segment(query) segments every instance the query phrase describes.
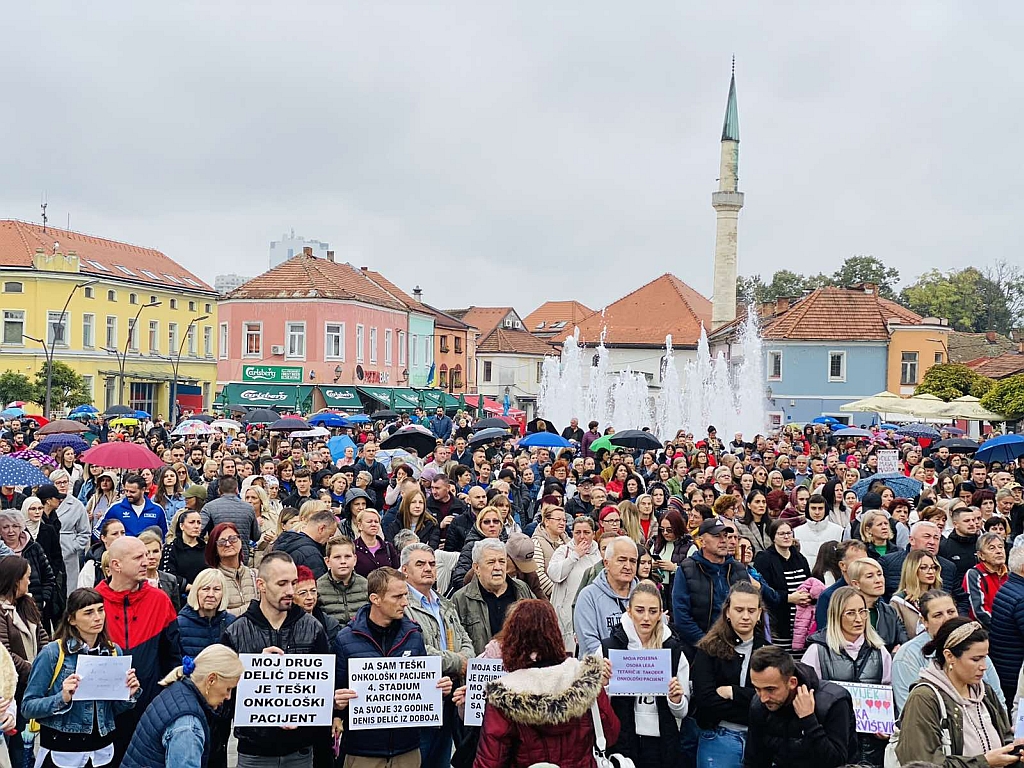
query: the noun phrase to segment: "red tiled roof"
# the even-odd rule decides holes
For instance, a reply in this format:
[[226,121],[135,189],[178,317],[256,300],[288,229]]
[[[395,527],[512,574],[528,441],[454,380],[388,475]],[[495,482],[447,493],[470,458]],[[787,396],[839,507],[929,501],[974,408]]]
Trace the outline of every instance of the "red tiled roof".
[[299,254],[249,281],[227,295],[227,299],[265,299],[324,298],[360,301],[391,309],[406,310],[406,305],[391,293],[375,283],[363,272],[349,264],[336,262],[304,254]]
[[477,346],[477,353],[502,353],[536,355],[547,355],[555,352],[555,347],[551,344],[526,331],[509,329],[499,327],[486,336]]
[[80,273],[100,278],[112,278],[185,291],[195,290],[213,293],[213,288],[161,252],[156,250],[48,226],[44,233],[42,226],[16,220],[0,220],[0,267],[31,268],[37,248],[41,248],[47,253],[53,253],[55,243],[59,253],[67,254],[73,252],[79,256]]
[[481,341],[493,331],[509,313],[514,311],[512,307],[480,307],[472,306],[467,309],[447,310],[448,314],[453,316],[465,323],[478,329],[481,334]]
[[824,287],[815,290],[795,303],[786,311],[778,315],[763,328],[762,335],[765,339],[784,340],[886,341],[889,337],[887,322],[893,320],[906,324],[921,324],[922,317],[896,303],[859,289]]
[[[595,312],[578,301],[573,300],[569,301],[547,301],[522,320],[525,328],[535,333],[545,333],[567,329],[570,334],[574,327]],[[552,326],[560,322],[564,325],[553,329]]]
[[994,379],[1001,379],[1024,372],[1024,354],[1011,353],[989,358],[981,358],[965,364],[979,374]]
[[700,336],[701,323],[710,330],[712,306],[710,301],[672,274],[666,273],[608,306],[601,312],[595,312],[579,324],[581,341],[594,346],[599,342],[602,329],[607,328],[605,343],[611,345],[664,346],[666,335],[672,334],[674,346],[695,346]]

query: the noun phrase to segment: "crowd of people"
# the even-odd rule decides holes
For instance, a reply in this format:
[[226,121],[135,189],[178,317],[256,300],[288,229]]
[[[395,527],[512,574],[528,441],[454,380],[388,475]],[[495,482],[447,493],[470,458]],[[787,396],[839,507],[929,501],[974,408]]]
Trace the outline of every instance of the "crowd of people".
[[[472,417],[438,413],[344,429],[353,447],[336,457],[325,440],[262,430],[179,438],[159,418],[134,434],[114,434],[97,423],[97,440],[134,439],[150,448],[161,466],[137,472],[81,463],[71,447],[40,463],[48,482],[32,487],[0,486],[0,711],[10,764],[52,766],[298,766],[517,768],[544,761],[565,768],[594,766],[596,746],[645,768],[677,763],[704,768],[790,768],[923,763],[1000,768],[1019,761],[1010,717],[1024,686],[1024,539],[1024,460],[1003,466],[889,431],[847,440],[820,424],[725,442],[713,428],[663,439],[657,449],[590,449],[610,428],[565,426],[569,448],[522,447],[513,430],[492,440],[475,441]],[[238,653],[335,654],[334,726],[232,728],[232,691],[243,673]],[[348,660],[355,657],[441,656],[442,727],[349,730]],[[672,678],[664,695],[607,696],[612,650],[669,650]],[[77,700],[77,660],[84,655],[131,655],[127,701]],[[849,683],[891,686],[898,735],[859,731]],[[506,675],[488,686],[482,727],[463,726],[467,665],[472,657],[503,659]],[[434,435],[430,451],[380,454],[380,438],[412,419]],[[36,443],[28,421],[0,423],[0,453],[15,455]],[[882,449],[898,451],[900,473],[876,477]]]

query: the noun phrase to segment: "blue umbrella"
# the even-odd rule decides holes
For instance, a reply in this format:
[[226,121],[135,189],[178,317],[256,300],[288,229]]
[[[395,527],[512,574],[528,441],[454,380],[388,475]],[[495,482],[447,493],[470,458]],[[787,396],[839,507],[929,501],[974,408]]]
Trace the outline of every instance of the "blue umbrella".
[[134,413],[134,418],[141,419],[146,419],[150,418],[150,414],[143,410],[136,410]]
[[994,461],[999,461],[1005,464],[1024,454],[1024,436],[1016,434],[1007,434],[985,441],[975,455],[975,459],[988,463]]
[[879,424],[878,429],[883,430],[899,430],[899,425],[889,423]]
[[19,418],[25,415],[24,409],[17,407],[9,407],[0,412],[0,417],[9,418]]
[[88,415],[95,414],[99,412],[97,408],[91,405],[85,404],[87,405],[82,405],[75,408],[68,414],[72,416],[84,414]]
[[329,449],[332,457],[336,461],[344,457],[346,447],[353,447],[353,458],[359,453],[353,440],[348,435],[339,435],[329,439],[327,443]]
[[564,448],[571,447],[569,441],[557,434],[549,432],[535,432],[525,437],[518,442],[518,447],[534,447],[557,448]]
[[371,421],[370,417],[364,414],[357,414],[345,417],[347,421],[351,424],[365,424]]
[[8,457],[0,457],[0,485],[7,486],[35,486],[48,483],[46,475],[36,467],[26,461]]
[[36,447],[36,449],[48,454],[59,448],[72,447],[77,455],[89,447],[89,443],[77,434],[62,434],[54,434],[45,436]]
[[915,438],[922,438],[939,439],[941,436],[939,432],[934,426],[928,424],[919,423],[915,424],[911,424],[901,427],[897,430],[897,434]]
[[350,422],[340,414],[328,412],[317,414],[308,419],[309,424],[315,426],[321,426],[329,428],[337,428],[349,426]]
[[860,437],[869,438],[873,436],[872,432],[868,430],[856,427],[847,427],[834,432],[835,437]]
[[884,474],[876,474],[858,481],[852,486],[852,490],[857,494],[858,499],[862,499],[871,484],[877,480],[882,480],[886,486],[890,488],[897,498],[912,498],[919,495],[923,487],[923,483],[916,479],[904,476],[900,473],[886,473]]
[[842,423],[835,418],[830,416],[819,416],[812,420],[812,423],[821,424],[840,424]]

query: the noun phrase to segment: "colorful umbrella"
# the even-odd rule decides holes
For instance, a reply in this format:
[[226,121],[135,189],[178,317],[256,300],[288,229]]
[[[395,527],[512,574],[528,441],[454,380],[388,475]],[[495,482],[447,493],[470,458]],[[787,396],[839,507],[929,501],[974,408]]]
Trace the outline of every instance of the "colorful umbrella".
[[888,473],[884,474],[876,474],[858,481],[851,488],[861,500],[871,484],[877,480],[882,480],[886,486],[892,490],[897,498],[913,498],[919,495],[923,487],[923,483],[919,480],[905,476],[900,473]]
[[605,435],[595,440],[589,447],[590,454],[596,454],[599,450],[614,451],[615,447],[611,442],[612,435]]
[[365,424],[371,421],[370,417],[364,414],[357,414],[345,417],[350,424]]
[[210,425],[198,420],[187,420],[182,422],[170,433],[175,436],[197,436],[213,434],[216,430]]
[[10,457],[28,462],[36,461],[43,465],[47,465],[55,468],[59,465],[52,457],[40,451],[32,449],[25,449],[10,454]]
[[48,479],[45,474],[30,463],[8,456],[0,457],[0,485],[21,487],[42,485],[48,483]]
[[348,435],[339,435],[329,439],[327,443],[329,449],[332,457],[336,461],[344,457],[345,453],[345,448],[349,447],[353,447],[353,457],[357,456],[358,450],[353,440]]
[[77,407],[70,412],[68,416],[76,416],[84,414],[87,415],[91,415],[99,413],[98,409],[91,405],[88,404]]
[[839,437],[862,437],[869,438],[873,436],[872,432],[868,430],[855,427],[846,427],[848,428],[839,429],[834,432],[834,436]]
[[321,426],[331,428],[349,427],[350,421],[341,415],[333,412],[327,412],[317,414],[308,419],[309,424],[313,426]]
[[115,418],[110,421],[110,426],[138,426],[139,420],[133,417],[118,417],[120,418]]
[[93,447],[83,453],[80,458],[84,462],[109,468],[126,469],[141,469],[145,468],[156,469],[164,465],[161,459],[144,446],[139,444],[116,441],[101,444]]
[[218,429],[222,431],[241,431],[243,428],[239,422],[231,419],[219,419],[211,422],[210,425],[213,429]]
[[0,417],[7,418],[19,418],[25,415],[24,409],[19,407],[10,407],[0,411]]

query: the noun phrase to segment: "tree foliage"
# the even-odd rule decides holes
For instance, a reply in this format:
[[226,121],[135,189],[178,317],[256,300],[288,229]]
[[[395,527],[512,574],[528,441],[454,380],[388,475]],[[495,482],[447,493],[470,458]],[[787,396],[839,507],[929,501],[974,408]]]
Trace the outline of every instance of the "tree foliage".
[[947,402],[962,396],[969,395],[980,399],[986,395],[995,383],[992,379],[983,376],[964,365],[949,363],[934,365],[928,369],[923,378],[921,384],[915,389],[915,394],[931,394]]
[[0,407],[14,401],[37,401],[37,390],[27,375],[13,371],[7,371],[0,374]]
[[1006,334],[1024,320],[1024,275],[1019,268],[1000,261],[982,271],[974,266],[943,273],[937,270],[926,271],[915,283],[902,290],[901,299],[910,309],[924,316],[946,317],[955,330],[965,332],[980,332],[991,330]]
[[1024,417],[1024,374],[1019,374],[997,381],[982,400],[983,407],[1012,419]]
[[773,274],[771,281],[767,283],[758,274],[751,277],[739,277],[737,281],[737,292],[739,300],[745,303],[772,303],[781,298],[793,298],[801,296],[804,292],[827,286],[845,287],[864,282],[873,283],[879,286],[879,295],[891,299],[896,299],[896,287],[899,281],[898,269],[888,267],[880,260],[871,256],[851,256],[845,260],[840,268],[830,276],[820,273],[816,275],[804,275],[785,269],[777,271]]
[[[91,403],[92,399],[86,389],[84,379],[69,366],[61,361],[54,360],[51,393],[51,407],[62,407],[72,408],[82,405]],[[45,399],[45,395],[47,371],[47,362],[36,373],[36,388],[38,392],[38,399]]]

